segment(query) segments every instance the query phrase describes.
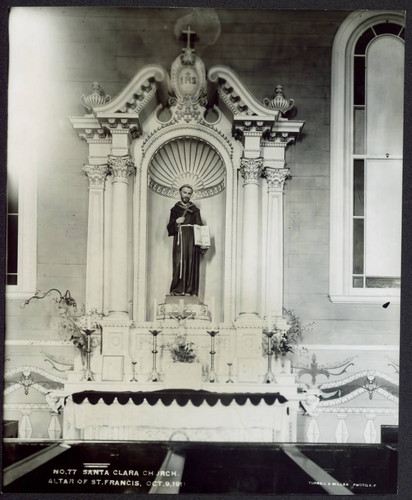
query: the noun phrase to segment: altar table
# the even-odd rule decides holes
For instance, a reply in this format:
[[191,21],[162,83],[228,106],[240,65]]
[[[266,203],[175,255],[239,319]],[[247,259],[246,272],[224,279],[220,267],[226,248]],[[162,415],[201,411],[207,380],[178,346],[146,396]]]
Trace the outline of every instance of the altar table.
[[191,441],[260,442],[289,442],[295,437],[296,415],[286,398],[278,393],[219,393],[206,391],[168,389],[156,391],[144,392],[85,391],[72,394],[66,401],[64,439],[105,440],[170,441],[168,440]]

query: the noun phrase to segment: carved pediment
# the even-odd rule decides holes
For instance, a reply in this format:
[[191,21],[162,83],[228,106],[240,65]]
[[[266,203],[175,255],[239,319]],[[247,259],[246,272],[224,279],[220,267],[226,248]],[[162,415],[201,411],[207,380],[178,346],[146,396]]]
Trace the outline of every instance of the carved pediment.
[[262,118],[271,118],[274,122],[278,119],[280,112],[276,109],[267,107],[258,101],[241,81],[234,71],[225,66],[214,66],[208,71],[208,80],[217,84],[219,97],[231,111],[235,115],[256,116]]
[[[232,132],[237,139],[245,132],[252,128],[264,133],[264,139],[269,142],[289,143],[294,141],[303,127],[303,122],[286,119],[283,115],[294,105],[293,99],[286,99],[281,86],[276,87],[274,98],[265,98],[263,102],[258,101],[233,70],[225,66],[215,66],[210,69],[207,76],[204,64],[191,45],[191,38],[195,33],[189,26],[182,32],[186,37],[186,45],[172,64],[170,74],[160,65],[148,65],[142,68],[121,94],[112,99],[104,94],[100,86],[95,82],[92,87],[93,92],[88,96],[82,96],[81,101],[88,112],[82,119],[76,118],[70,120],[83,138],[103,138],[117,129],[128,128],[134,138],[144,133],[144,122],[151,116],[155,115],[160,126],[158,130],[177,124],[199,124],[212,127],[219,122],[222,110],[234,127]],[[210,120],[208,113],[216,115]],[[86,127],[84,122],[88,120]]]
[[162,66],[153,64],[145,66],[140,70],[119,96],[113,99],[108,103],[103,105],[97,106],[93,108],[95,114],[132,113],[140,113],[157,92],[160,100],[166,102],[167,98],[168,90],[170,83],[168,74]]
[[69,120],[82,138],[104,137],[110,130],[118,127],[129,128],[137,134],[141,134],[143,121],[157,105],[159,101],[166,104],[169,97],[170,78],[165,69],[159,65],[147,65],[141,69],[127,86],[117,97],[109,100],[103,96],[100,86],[97,93],[97,85],[95,81],[92,86],[93,92],[88,96],[82,96],[80,100],[89,113],[82,117],[73,117]]

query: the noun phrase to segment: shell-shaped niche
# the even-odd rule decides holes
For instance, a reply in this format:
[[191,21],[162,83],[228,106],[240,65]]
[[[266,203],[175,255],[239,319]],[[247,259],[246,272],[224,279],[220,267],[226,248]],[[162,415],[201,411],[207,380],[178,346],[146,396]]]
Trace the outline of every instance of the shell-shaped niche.
[[225,167],[222,158],[214,148],[204,141],[188,137],[180,137],[165,144],[155,153],[150,163],[149,170],[150,180],[149,184],[151,189],[165,196],[176,197],[179,189],[184,183],[192,186],[194,190],[193,198],[202,198],[216,195],[224,189]]

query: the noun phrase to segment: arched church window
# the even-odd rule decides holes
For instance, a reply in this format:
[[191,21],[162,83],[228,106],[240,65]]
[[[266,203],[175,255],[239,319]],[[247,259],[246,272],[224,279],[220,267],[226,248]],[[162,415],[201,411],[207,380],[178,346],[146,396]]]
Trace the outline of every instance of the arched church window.
[[399,297],[401,250],[402,151],[403,137],[404,35],[403,15],[394,13],[383,13],[357,12],[348,17],[339,30],[334,43],[332,67],[331,146],[331,238],[330,297],[333,302],[371,302],[380,301],[382,296]]

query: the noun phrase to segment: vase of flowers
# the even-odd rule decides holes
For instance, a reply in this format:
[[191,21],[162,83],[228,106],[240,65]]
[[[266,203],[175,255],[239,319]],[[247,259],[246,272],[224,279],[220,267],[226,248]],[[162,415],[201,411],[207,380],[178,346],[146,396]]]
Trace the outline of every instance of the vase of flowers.
[[[83,314],[79,316],[74,316],[65,308],[59,308],[59,320],[58,325],[59,329],[77,350],[81,364],[78,370],[83,370],[84,378],[91,381],[92,377],[90,367],[90,357],[93,350],[98,344],[98,339],[91,334],[100,329],[100,322],[103,315],[94,310],[87,314]],[[76,360],[75,367],[76,369]]]
[[194,342],[189,341],[186,334],[177,334],[174,339],[165,346],[170,354],[171,362],[167,363],[164,375],[165,387],[175,388],[200,389],[202,385],[202,367],[201,363],[197,362],[197,355]]
[[268,349],[270,349],[270,353],[275,355],[275,360],[280,366],[280,372],[290,371],[290,360],[287,359],[289,354],[293,354],[298,347],[303,336],[303,332],[309,330],[312,326],[312,324],[302,325],[300,318],[295,314],[293,310],[283,309],[283,315],[286,320],[287,325],[286,328],[275,326],[271,327],[272,335],[270,340],[269,347],[266,341],[263,342],[263,352],[266,357],[268,354]]
[[172,358],[173,362],[192,363],[196,360],[197,355],[194,348],[194,343],[187,339],[187,335],[183,334],[177,334],[171,343],[165,344]]

